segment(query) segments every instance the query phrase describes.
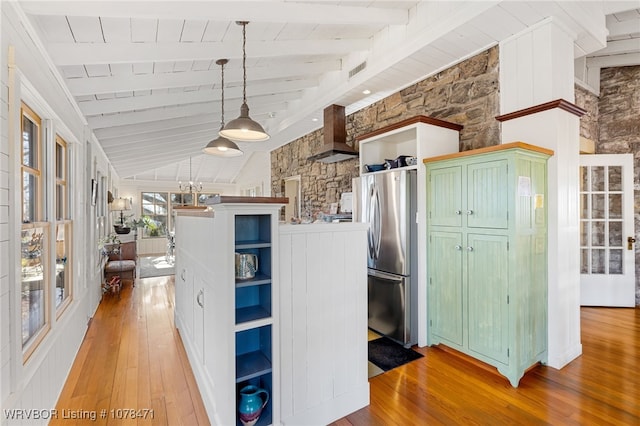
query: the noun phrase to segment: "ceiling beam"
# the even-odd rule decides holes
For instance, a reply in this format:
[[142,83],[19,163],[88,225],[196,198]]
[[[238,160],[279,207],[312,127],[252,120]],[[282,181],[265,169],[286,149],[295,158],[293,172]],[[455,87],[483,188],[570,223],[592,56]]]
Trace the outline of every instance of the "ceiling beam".
[[592,57],[594,58],[588,57],[587,60],[587,68],[599,68],[614,67],[633,66],[640,65],[640,53],[631,53],[629,54],[623,54],[604,56]]
[[636,52],[640,51],[640,38],[634,38],[632,39],[626,39],[614,41],[609,41],[606,48],[600,50],[593,53],[588,56],[590,57],[597,57],[611,55],[630,53]]
[[[67,86],[74,96],[102,94],[131,91],[148,90],[209,85],[219,85],[221,77],[221,70],[214,70],[135,75],[122,75],[103,77],[79,78],[66,79]],[[341,60],[330,61],[299,63],[292,63],[278,66],[260,67],[251,68],[251,81],[274,79],[286,79],[298,77],[319,75],[326,72],[341,70]],[[225,74],[225,80],[227,84],[234,83],[239,83],[243,81],[242,69],[226,69]]]
[[[220,102],[204,102],[206,103],[191,104],[148,109],[140,111],[135,111],[92,116],[87,118],[89,125],[93,130],[161,121],[165,120],[209,113],[215,116],[221,114]],[[300,98],[301,92],[288,92],[275,95],[251,97],[249,101],[251,115],[284,110],[287,106],[287,102]],[[234,118],[241,105],[240,99],[230,102],[225,102],[225,113],[227,118]]]
[[[157,62],[176,61],[213,60],[220,58],[236,59],[241,57],[242,53],[238,41],[228,41],[226,42],[178,42],[156,43],[121,42],[107,43],[48,43],[46,48],[54,63],[58,66]],[[343,55],[356,51],[367,51],[370,47],[371,41],[367,39],[337,39],[333,40],[299,40],[247,41],[247,54],[253,58],[266,58],[281,57],[285,51],[288,56],[331,55]]]
[[[19,3],[26,13],[36,15],[45,15],[147,19],[181,19],[223,21],[245,21],[275,23],[284,23],[293,22],[313,24],[323,23],[333,25],[337,25],[406,24],[409,18],[407,9],[396,8],[344,6],[318,4],[305,4],[280,1],[232,1],[155,2],[151,5],[145,1],[129,1],[125,2],[103,1],[82,2],[78,1],[61,2],[41,1],[29,1]],[[370,2],[364,2],[365,6]]]
[[637,19],[631,19],[619,22],[612,19],[607,19],[607,28],[609,31],[608,37],[614,37],[623,36],[629,34],[640,33],[640,17]]
[[[220,101],[220,90],[203,90],[201,91],[193,91],[143,96],[138,96],[91,101],[80,102],[79,106],[84,115],[88,116],[126,111],[130,111],[167,106],[216,101]],[[299,91],[311,87],[317,86],[318,81],[311,79],[295,80],[270,84],[251,85],[247,90],[251,97],[272,95],[274,99],[281,100],[278,96],[282,93]],[[225,101],[232,105],[234,100],[242,99],[242,87],[225,89]]]

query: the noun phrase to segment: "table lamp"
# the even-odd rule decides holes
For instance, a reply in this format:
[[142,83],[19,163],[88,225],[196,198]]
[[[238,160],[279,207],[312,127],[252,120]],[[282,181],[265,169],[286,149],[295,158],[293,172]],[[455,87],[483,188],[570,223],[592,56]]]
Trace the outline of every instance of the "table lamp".
[[131,210],[131,204],[129,199],[121,198],[117,198],[113,200],[110,206],[110,211],[120,211],[120,224],[114,224],[114,228],[117,234],[127,234],[130,232],[130,228],[124,226],[124,218],[123,211],[127,210]]

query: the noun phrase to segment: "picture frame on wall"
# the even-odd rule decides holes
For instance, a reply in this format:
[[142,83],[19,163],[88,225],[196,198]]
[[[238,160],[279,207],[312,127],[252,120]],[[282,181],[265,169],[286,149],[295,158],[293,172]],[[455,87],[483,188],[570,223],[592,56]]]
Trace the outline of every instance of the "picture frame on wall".
[[91,205],[95,207],[97,200],[98,189],[98,185],[97,180],[93,179],[91,179]]

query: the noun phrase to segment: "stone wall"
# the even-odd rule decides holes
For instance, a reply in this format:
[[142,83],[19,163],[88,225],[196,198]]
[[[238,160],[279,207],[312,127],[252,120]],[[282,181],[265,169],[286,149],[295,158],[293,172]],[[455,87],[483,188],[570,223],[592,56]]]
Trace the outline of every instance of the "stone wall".
[[[632,153],[634,157],[634,203],[635,225],[635,239],[640,242],[639,235],[640,227],[640,65],[630,67],[606,68],[601,71],[600,86],[601,90],[598,105],[598,119],[599,135],[596,145],[596,154],[611,154]],[[636,306],[640,305],[640,243],[635,245],[636,271]]]
[[575,104],[586,110],[588,112],[580,118],[580,136],[594,142],[598,140],[598,105],[599,99],[597,95],[577,85],[575,87]]
[[[421,81],[346,117],[347,143],[353,146],[357,137],[389,125],[417,115],[424,115],[463,125],[460,137],[460,150],[464,150],[500,144],[500,127],[494,116],[499,115],[499,65],[498,48],[494,47],[488,50]],[[272,195],[284,194],[284,178],[301,174],[302,200],[308,202],[314,214],[320,211],[328,211],[329,204],[339,201],[340,193],[351,191],[352,178],[359,176],[358,159],[326,164],[318,162],[309,162],[305,160],[323,144],[322,130],[317,130],[273,151],[271,157]]]

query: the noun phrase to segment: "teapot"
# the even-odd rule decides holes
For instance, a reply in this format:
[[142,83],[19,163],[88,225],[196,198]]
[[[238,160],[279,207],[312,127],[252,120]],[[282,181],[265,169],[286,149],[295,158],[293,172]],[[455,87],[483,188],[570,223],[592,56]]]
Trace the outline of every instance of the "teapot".
[[[269,400],[269,393],[265,390],[252,385],[244,386],[240,391],[240,399],[238,411],[240,420],[244,426],[253,426],[258,420],[264,408]],[[258,395],[264,394],[263,399]]]
[[239,253],[235,252],[235,278],[241,280],[254,278],[256,273],[258,269],[258,259],[257,255],[249,253]]

